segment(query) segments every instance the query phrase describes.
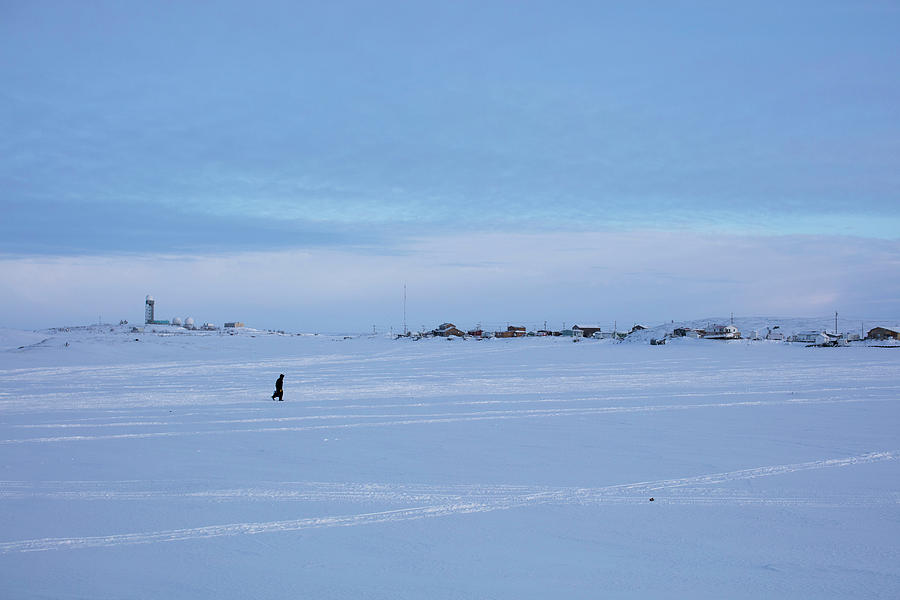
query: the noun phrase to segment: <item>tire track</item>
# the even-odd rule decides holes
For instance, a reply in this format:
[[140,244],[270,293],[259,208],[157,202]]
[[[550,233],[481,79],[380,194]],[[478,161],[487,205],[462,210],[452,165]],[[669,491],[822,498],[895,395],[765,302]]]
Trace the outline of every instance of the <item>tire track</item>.
[[[896,460],[900,453],[892,451],[883,451],[842,458],[829,459],[782,465],[776,465],[679,478],[615,485],[597,488],[566,488],[558,489],[511,486],[374,486],[403,491],[420,490],[428,493],[431,500],[457,498],[461,492],[482,490],[486,495],[476,501],[453,501],[440,504],[350,515],[308,518],[257,523],[238,523],[151,532],[65,538],[47,538],[4,542],[0,543],[0,554],[158,543],[214,538],[219,537],[296,531],[333,527],[346,527],[479,513],[545,504],[597,504],[609,501],[617,502],[646,501],[647,493],[696,486],[710,486],[728,482],[780,475],[815,469],[834,468]],[[803,498],[755,498],[744,493],[732,497],[733,501],[771,505],[808,502]],[[708,496],[676,495],[664,501],[671,504],[710,503],[714,501]],[[349,484],[311,484],[315,486],[335,486],[339,490]],[[23,482],[3,482],[4,487],[12,487]],[[888,499],[895,504],[900,502],[900,498],[896,495]],[[357,491],[371,486],[355,484]]]
[[[663,398],[693,398],[739,396],[791,396],[794,392],[784,389],[779,390],[649,394],[627,396],[623,395],[564,398],[545,397],[522,399],[498,399],[464,400],[445,402],[418,402],[387,404],[310,405],[304,402],[300,405],[305,410],[369,410],[468,407],[495,405],[504,406],[531,404],[535,405],[550,404],[577,404],[587,402],[604,402],[628,400],[651,400]],[[198,421],[160,421],[158,416],[111,416],[107,419],[134,419],[130,422],[99,422],[103,417],[86,418],[54,423],[33,423],[12,425],[18,429],[62,429],[140,426],[261,423],[346,418],[378,418],[416,415],[376,414],[339,414],[332,414],[283,417],[265,417],[228,419],[220,418]],[[845,389],[841,388],[824,388],[806,391],[781,402],[802,403],[820,401],[820,397],[810,398],[806,395],[839,392],[857,394],[874,390],[895,392],[900,391],[900,386],[868,386],[864,388]],[[896,395],[882,396],[867,396],[856,399],[875,400],[895,399]],[[564,410],[591,410],[592,407],[577,408],[543,409],[549,412]],[[245,412],[253,410],[232,408],[230,412]],[[196,416],[201,413],[180,413],[180,416]],[[844,397],[831,395],[824,399],[832,399]],[[702,404],[672,406],[707,406]],[[629,407],[608,407],[610,410]],[[444,413],[451,416],[465,413]],[[765,400],[746,402],[773,402]]]
[[539,418],[577,416],[591,416],[627,413],[643,413],[721,408],[770,407],[786,406],[840,404],[887,401],[895,401],[894,397],[860,398],[832,397],[831,398],[746,401],[717,403],[574,408],[532,409],[455,413],[379,415],[331,415],[296,417],[288,417],[284,419],[315,420],[352,418],[386,419],[390,420],[299,426],[183,431],[172,431],[94,435],[56,436],[0,440],[0,445],[9,445],[39,443],[50,443],[126,439],[139,439],[246,433],[300,432],[330,430],[453,423],[496,420],[534,419]]
[[515,504],[507,502],[476,504],[453,504],[438,506],[428,506],[344,516],[310,518],[258,523],[242,523],[144,533],[137,533],[74,538],[50,538],[0,543],[0,554],[99,547],[111,547],[127,545],[194,540],[237,535],[256,535],[266,533],[289,532],[330,527],[346,527],[413,520],[513,508]]

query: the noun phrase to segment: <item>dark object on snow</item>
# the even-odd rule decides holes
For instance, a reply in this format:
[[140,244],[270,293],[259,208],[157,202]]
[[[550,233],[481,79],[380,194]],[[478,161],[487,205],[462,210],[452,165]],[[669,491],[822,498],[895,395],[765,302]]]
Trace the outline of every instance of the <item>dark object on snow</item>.
[[648,500],[651,502],[655,501],[656,500],[652,497]]
[[279,401],[283,401],[283,384],[284,374],[280,374],[279,378],[276,381],[275,386],[275,390],[272,396],[272,400],[278,399]]

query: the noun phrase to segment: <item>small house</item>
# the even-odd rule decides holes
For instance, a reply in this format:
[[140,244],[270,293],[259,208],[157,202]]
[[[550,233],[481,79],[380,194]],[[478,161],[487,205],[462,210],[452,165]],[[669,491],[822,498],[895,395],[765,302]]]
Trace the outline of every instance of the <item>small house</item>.
[[775,328],[768,329],[766,334],[765,339],[770,340],[778,341],[782,341],[785,339],[783,333],[778,326],[773,327]]
[[816,338],[815,344],[818,346],[847,346],[847,340],[840,334],[834,334],[826,332],[821,332]]
[[804,331],[795,333],[789,338],[789,341],[794,342],[813,344],[816,344],[818,339],[823,333],[822,331]]
[[601,327],[597,326],[585,326],[573,325],[572,330],[582,330],[582,336],[586,338],[590,338],[594,337],[594,334],[601,331]]
[[560,332],[560,336],[567,337],[579,338],[583,337],[583,331],[580,329],[571,328],[573,329],[565,329]]
[[594,339],[616,339],[617,335],[614,331],[605,331],[607,332],[599,331],[595,331],[591,337]]
[[740,332],[734,325],[719,325],[717,324],[708,326],[703,335],[703,339],[740,339]]
[[866,339],[877,340],[890,340],[888,339],[900,340],[900,332],[882,327],[875,327],[868,332]]
[[443,323],[436,329],[432,333],[436,336],[445,337],[456,336],[460,337],[464,337],[465,334],[452,323]]

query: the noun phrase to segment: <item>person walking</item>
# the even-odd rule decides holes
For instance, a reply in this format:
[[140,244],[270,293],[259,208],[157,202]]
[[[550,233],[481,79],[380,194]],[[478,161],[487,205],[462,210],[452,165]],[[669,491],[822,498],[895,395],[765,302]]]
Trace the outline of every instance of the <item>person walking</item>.
[[276,400],[276,396],[279,401],[283,401],[283,386],[284,374],[280,374],[275,384],[275,390],[272,396],[272,401]]

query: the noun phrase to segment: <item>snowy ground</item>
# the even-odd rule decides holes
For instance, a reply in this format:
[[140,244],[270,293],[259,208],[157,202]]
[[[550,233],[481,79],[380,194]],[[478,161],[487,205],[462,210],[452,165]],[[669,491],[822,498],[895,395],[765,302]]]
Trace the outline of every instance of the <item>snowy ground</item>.
[[[0,331],[0,596],[7,598],[648,598],[898,598],[900,590],[900,349],[859,347],[823,349],[769,342],[677,341],[661,346],[536,338],[480,341],[348,339],[319,336],[134,334],[106,329],[31,333]],[[269,400],[274,379],[286,373],[285,403]]]

